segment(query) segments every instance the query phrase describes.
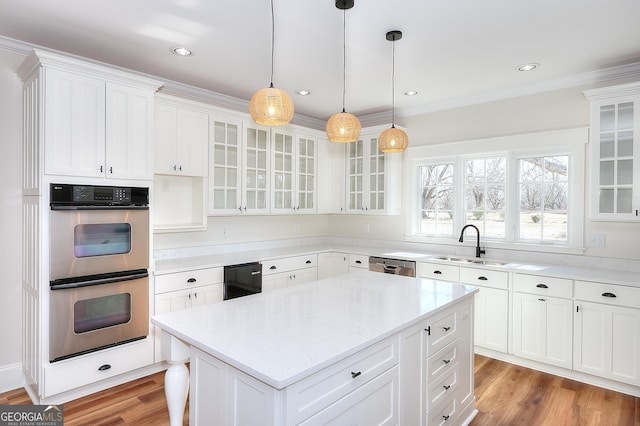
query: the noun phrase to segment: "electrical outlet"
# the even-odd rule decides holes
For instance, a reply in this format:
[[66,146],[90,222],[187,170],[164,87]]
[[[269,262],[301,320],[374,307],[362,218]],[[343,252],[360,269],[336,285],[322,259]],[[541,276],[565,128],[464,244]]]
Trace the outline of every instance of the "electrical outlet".
[[590,234],[589,239],[589,246],[595,248],[605,248],[606,238],[605,234]]
[[299,224],[294,224],[294,233],[298,233],[299,231]]
[[364,224],[363,227],[363,232],[365,233],[369,233],[369,224]]
[[222,226],[221,231],[221,235],[223,239],[227,239],[228,237],[228,231],[226,226]]

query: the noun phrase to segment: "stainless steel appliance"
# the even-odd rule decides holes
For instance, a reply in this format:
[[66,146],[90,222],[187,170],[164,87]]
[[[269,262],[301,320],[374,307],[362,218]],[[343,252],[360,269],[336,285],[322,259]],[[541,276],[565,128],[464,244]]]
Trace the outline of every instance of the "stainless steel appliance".
[[149,221],[148,188],[58,184],[50,184],[50,312],[49,355],[52,362],[109,347],[145,338],[149,331]]
[[371,271],[415,277],[416,262],[412,261],[395,259],[372,256],[369,259],[369,270]]
[[262,265],[258,262],[224,266],[224,290],[223,299],[226,300],[262,292]]

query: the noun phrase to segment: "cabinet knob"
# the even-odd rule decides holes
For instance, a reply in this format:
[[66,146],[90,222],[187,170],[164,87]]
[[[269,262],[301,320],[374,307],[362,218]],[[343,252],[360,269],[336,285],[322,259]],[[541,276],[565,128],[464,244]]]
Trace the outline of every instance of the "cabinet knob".
[[449,419],[451,417],[448,415],[443,415],[442,417],[445,421]]
[[194,283],[198,280],[197,279],[192,277],[193,278],[189,278],[187,281],[187,283]]
[[433,274],[439,275],[443,273],[442,272],[438,270],[434,270],[436,271],[433,271]]
[[173,166],[173,170],[176,171],[177,169],[177,165],[174,164]]
[[357,371],[359,372],[351,372],[352,379],[353,378],[355,378],[361,375],[362,374],[361,371]]
[[99,169],[100,173],[103,173],[103,166],[101,165]]
[[540,283],[536,285],[537,288],[541,288],[546,289],[549,287],[546,284]]
[[277,266],[275,265],[273,265],[268,269],[273,270],[277,269]]
[[480,276],[476,279],[483,281],[487,281],[488,279],[488,278],[484,276]]
[[355,263],[358,264],[362,264],[362,261],[360,260],[356,260]]
[[447,328],[446,326],[442,328],[447,332],[452,328],[450,326],[448,327]]
[[444,359],[443,362],[444,364],[448,364],[452,361],[449,359]]
[[101,365],[98,369],[100,371],[106,371],[110,369],[111,369],[111,365],[109,364],[103,364],[105,365]]
[[109,169],[109,173],[112,174],[113,174],[113,169],[112,165]]
[[307,260],[306,259],[305,264],[310,264],[313,262],[311,260]]
[[445,390],[449,390],[451,387],[451,385],[443,385],[443,387]]
[[179,169],[179,171],[182,171],[182,167],[180,164]]

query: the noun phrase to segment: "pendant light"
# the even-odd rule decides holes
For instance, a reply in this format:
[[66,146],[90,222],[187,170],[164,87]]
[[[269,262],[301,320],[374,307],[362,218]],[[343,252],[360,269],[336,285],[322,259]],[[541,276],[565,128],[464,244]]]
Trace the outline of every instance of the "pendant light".
[[392,124],[391,128],[383,131],[378,138],[378,146],[381,151],[387,153],[403,152],[407,147],[409,142],[407,133],[401,129],[395,128],[395,41],[402,39],[402,32],[398,30],[394,30],[386,33],[386,39],[392,42]]
[[354,0],[336,0],[335,4],[337,8],[343,11],[343,77],[342,112],[337,113],[330,117],[326,124],[326,133],[330,141],[346,143],[358,141],[361,131],[361,126],[360,122],[356,116],[346,112],[345,107],[346,77],[346,10],[354,6]]
[[261,89],[252,96],[249,104],[250,114],[254,121],[258,124],[269,126],[278,126],[287,124],[292,120],[294,113],[294,108],[293,103],[289,95],[284,91],[280,89],[274,88],[273,82],[274,64],[274,42],[275,24],[273,0],[271,0],[271,18],[272,22],[271,43],[271,82],[269,87]]

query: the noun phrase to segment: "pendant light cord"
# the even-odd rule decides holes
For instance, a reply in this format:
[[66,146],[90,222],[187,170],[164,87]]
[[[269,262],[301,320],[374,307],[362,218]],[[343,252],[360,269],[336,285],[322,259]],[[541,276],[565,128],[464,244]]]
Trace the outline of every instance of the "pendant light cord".
[[345,108],[346,78],[346,9],[343,9],[343,91],[342,102],[343,108],[342,113],[346,112]]
[[396,127],[395,126],[395,36],[392,43],[392,128]]
[[270,87],[273,88],[274,62],[274,56],[275,34],[275,27],[274,8],[274,4],[273,0],[271,0],[270,5],[271,3],[271,58],[271,68]]

